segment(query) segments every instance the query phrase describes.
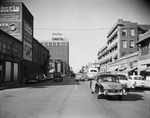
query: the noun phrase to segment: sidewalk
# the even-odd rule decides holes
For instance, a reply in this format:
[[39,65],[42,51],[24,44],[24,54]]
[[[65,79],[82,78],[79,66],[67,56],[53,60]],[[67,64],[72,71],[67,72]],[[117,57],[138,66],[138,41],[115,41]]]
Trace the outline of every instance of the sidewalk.
[[[25,83],[23,80],[21,84],[19,81],[10,81],[8,82],[1,83],[0,90],[0,91],[3,90],[7,89],[20,88],[31,86],[31,83],[30,85],[26,84]],[[66,76],[62,76],[65,77],[71,77],[67,75],[64,75]],[[34,85],[33,83],[32,86]],[[35,85],[37,85],[36,83]]]
[[20,88],[26,86],[24,84],[20,83],[18,82],[20,81],[9,81],[11,82],[7,82],[1,83],[0,90],[8,89],[15,88]]

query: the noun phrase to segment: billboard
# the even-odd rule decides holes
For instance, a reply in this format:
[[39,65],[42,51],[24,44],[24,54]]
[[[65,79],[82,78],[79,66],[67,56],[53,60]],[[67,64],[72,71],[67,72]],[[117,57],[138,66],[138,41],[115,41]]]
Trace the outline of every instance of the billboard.
[[32,61],[32,26],[24,19],[23,25],[24,23],[23,33],[24,31],[23,36],[23,40],[24,38],[23,43],[23,58],[27,60]]
[[22,35],[22,28],[21,30],[22,26],[21,28],[22,24],[21,25],[22,15],[21,17],[22,6],[19,4],[8,3],[6,4],[1,4],[0,7],[0,29],[1,29],[6,32],[8,33],[19,40],[22,41],[21,37]]

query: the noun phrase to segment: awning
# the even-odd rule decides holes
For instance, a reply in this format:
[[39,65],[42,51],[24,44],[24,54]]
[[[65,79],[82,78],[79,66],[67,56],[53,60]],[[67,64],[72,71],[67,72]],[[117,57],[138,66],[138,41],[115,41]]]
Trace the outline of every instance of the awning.
[[119,69],[119,71],[126,71],[127,70],[125,66],[124,68]]
[[150,72],[150,67],[147,67],[143,68],[137,70],[139,71],[143,71]]
[[137,67],[132,67],[134,68],[127,69],[122,72],[129,72],[137,70]]

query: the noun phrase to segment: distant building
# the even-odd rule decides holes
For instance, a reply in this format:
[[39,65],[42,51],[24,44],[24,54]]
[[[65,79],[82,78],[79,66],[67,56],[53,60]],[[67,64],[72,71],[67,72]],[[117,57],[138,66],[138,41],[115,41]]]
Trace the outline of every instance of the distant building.
[[[49,51],[50,55],[50,61],[51,65],[53,65],[54,70],[57,71],[59,70],[57,70],[58,68],[56,67],[62,68],[61,72],[64,74],[68,74],[69,72],[69,43],[68,41],[63,39],[64,38],[53,38],[53,40],[49,41],[41,42],[42,45],[46,47]],[[58,61],[59,59],[59,65],[63,65],[61,66],[63,67],[55,66],[54,65],[56,65],[51,63],[53,62],[57,63]]]
[[150,25],[140,25],[137,23],[132,22],[128,21],[124,21],[121,19],[119,19],[114,25],[108,33],[107,38],[107,42],[105,46],[102,46],[104,47],[100,49],[97,55],[98,57],[98,61],[100,65],[100,71],[116,71],[133,70],[137,67],[138,59],[138,51],[139,49],[137,45],[136,44],[139,40],[139,35],[144,33],[150,29]]

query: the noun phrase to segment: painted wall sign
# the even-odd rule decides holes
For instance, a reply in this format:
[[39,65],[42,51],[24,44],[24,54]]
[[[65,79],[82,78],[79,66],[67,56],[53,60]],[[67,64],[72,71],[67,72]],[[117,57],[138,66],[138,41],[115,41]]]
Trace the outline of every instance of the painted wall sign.
[[24,19],[24,27],[23,31],[24,29],[23,38],[23,58],[27,60],[32,61],[32,28],[28,22]]
[[21,13],[22,15],[21,10],[22,12],[21,8],[22,9],[21,5],[15,4],[11,4],[11,3],[9,4],[1,4],[0,7],[0,29],[1,29],[6,32],[8,33],[19,40],[22,41],[22,26],[21,22],[22,18],[21,15],[22,17]]

